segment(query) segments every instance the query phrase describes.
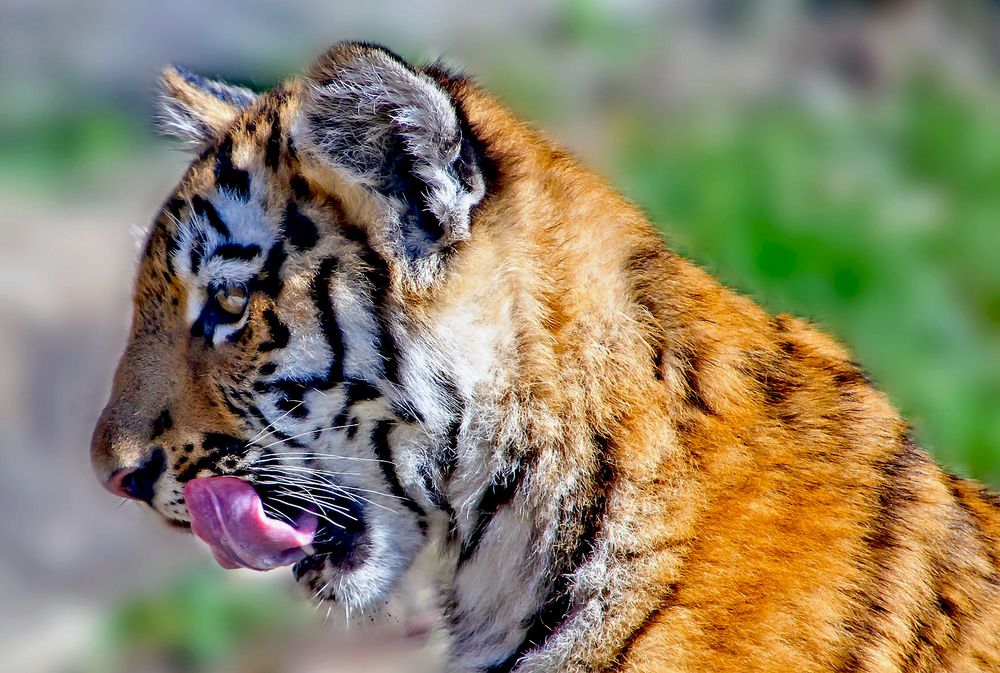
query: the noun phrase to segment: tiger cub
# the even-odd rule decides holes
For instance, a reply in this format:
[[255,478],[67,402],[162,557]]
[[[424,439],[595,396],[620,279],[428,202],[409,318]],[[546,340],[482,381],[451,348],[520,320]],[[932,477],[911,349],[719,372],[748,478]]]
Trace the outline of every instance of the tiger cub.
[[800,319],[767,314],[669,250],[637,208],[467,78],[436,67],[414,67],[380,46],[346,42],[329,49],[304,75],[261,94],[169,67],[163,74],[162,125],[194,148],[194,160],[153,221],[138,273],[130,338],[93,436],[92,457],[98,477],[113,493],[145,502],[171,525],[194,531],[224,567],[263,570],[288,565],[309,594],[367,620],[376,615],[420,551],[433,548],[441,571],[436,583],[455,672],[654,671],[1000,671],[1000,500],[976,484],[942,472],[912,440],[907,425],[841,346]]

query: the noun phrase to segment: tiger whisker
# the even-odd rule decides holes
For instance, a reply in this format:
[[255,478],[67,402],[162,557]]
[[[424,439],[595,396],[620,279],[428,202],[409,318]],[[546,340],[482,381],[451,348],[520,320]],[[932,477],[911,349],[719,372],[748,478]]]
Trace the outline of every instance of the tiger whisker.
[[265,475],[270,474],[275,477],[284,477],[297,482],[308,483],[331,495],[342,495],[351,499],[358,499],[391,512],[396,512],[392,509],[357,494],[366,493],[399,500],[407,500],[406,496],[398,496],[370,489],[339,484],[329,480],[328,475],[337,476],[337,472],[302,466],[279,465],[267,465],[259,471]]
[[313,594],[310,600],[316,602],[314,612],[318,612],[319,608],[323,605],[323,600],[319,598],[320,594],[324,593],[329,587],[333,580],[332,578],[331,578]]
[[278,492],[289,497],[308,501],[325,510],[330,509],[351,520],[357,521],[357,518],[350,514],[350,510],[342,506],[331,503],[328,499],[305,492],[295,492],[285,489],[279,489]]
[[310,487],[330,495],[340,495],[349,500],[353,499],[350,492],[336,483],[321,475],[304,475],[293,473],[276,473],[272,474],[263,474],[259,482],[266,485],[272,481],[284,486]]
[[[325,481],[323,483],[334,488],[349,491],[363,493],[370,493],[374,495],[379,495],[386,498],[392,498],[395,500],[410,500],[413,498],[409,498],[404,495],[394,495],[390,493],[386,493],[369,488],[362,488],[359,486],[349,486],[342,484],[335,484]],[[322,478],[323,475],[314,475],[318,478]],[[296,476],[294,473],[292,476]]]
[[311,484],[321,493],[334,497],[341,496],[353,502],[364,502],[371,505],[392,513],[398,513],[398,511],[389,507],[358,494],[356,491],[369,493],[384,497],[402,500],[407,498],[403,496],[396,496],[369,489],[363,489],[355,487],[341,486],[327,482],[321,482],[309,481],[295,475],[291,475],[299,482],[291,482],[292,485],[306,484]]
[[275,428],[276,424],[293,412],[297,408],[305,402],[300,400],[296,405],[291,408],[275,420],[268,423],[267,426],[257,433],[254,437],[247,441],[245,448],[249,448],[253,443],[263,435],[269,435],[273,434],[270,430]]
[[338,485],[329,481],[322,477],[312,477],[293,474],[277,474],[273,475],[264,475],[265,479],[257,481],[267,486],[273,482],[277,485],[289,487],[301,487],[304,491],[307,486],[333,497],[339,496],[351,501],[356,501],[353,495]]
[[334,521],[328,517],[321,513],[314,512],[307,508],[287,501],[280,498],[274,497],[272,495],[271,500],[313,515],[324,520],[333,525],[346,531],[346,527],[341,524]]
[[392,461],[371,458],[347,456],[315,452],[281,452],[283,453],[264,456],[255,461],[256,463],[279,462],[284,459],[305,460],[315,459],[348,460],[352,460],[366,462],[373,462],[388,463]]
[[356,472],[350,472],[327,470],[305,466],[274,464],[260,467],[260,472],[277,471],[281,471],[291,473],[297,473],[313,475],[346,476],[361,476],[361,474]]
[[275,508],[268,503],[265,502],[264,505],[265,512],[269,515],[271,515],[275,518],[283,520],[289,524],[294,526],[295,523],[293,519],[279,510]]
[[[302,468],[296,469],[297,466],[289,466],[273,465],[269,466],[263,466],[258,470],[261,474],[265,474],[269,472],[282,471],[283,467],[291,468],[285,472],[301,472],[305,474],[321,474],[319,473],[313,473],[306,471],[309,468]],[[332,476],[362,476],[361,473],[356,472],[338,471],[323,471],[322,474]]]
[[429,435],[433,435],[425,421],[421,420],[421,416],[413,406],[407,399],[406,395],[406,391],[402,386],[391,381],[386,380],[383,382],[393,388],[400,393],[399,398],[399,405],[413,418],[416,423],[423,431]]
[[[398,513],[398,511],[389,507],[373,501],[370,499],[353,492],[350,496],[353,499],[359,500],[366,503],[392,513]],[[405,499],[398,496],[393,496],[386,494],[378,493],[380,492],[364,489],[354,489],[357,490],[362,490],[374,494],[392,498]]]
[[258,483],[288,487],[310,488],[312,492],[317,493],[327,498],[342,498],[351,502],[366,502],[393,512],[396,511],[374,502],[362,496],[352,493],[336,484],[321,480],[302,478],[294,477],[294,479],[281,481],[259,481]]
[[[331,495],[341,495],[349,499],[360,498],[366,502],[372,502],[364,498],[357,493],[367,493],[397,500],[408,500],[407,496],[400,496],[386,493],[372,489],[337,484],[324,480],[321,475],[315,476],[319,481],[303,478],[296,474],[286,475],[292,483],[308,484],[322,490]],[[273,475],[276,477],[281,477],[281,475]]]
[[294,439],[312,434],[329,430],[342,429],[353,427],[355,426],[350,424],[349,425],[337,426],[333,426],[325,428],[319,428],[289,436],[277,441],[262,446],[258,445],[253,445],[257,448],[263,450],[278,445],[282,444]]

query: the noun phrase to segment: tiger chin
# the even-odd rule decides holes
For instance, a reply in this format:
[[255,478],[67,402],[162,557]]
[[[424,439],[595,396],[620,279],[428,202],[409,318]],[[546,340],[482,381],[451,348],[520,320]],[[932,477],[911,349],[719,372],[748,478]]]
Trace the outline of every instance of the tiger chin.
[[302,75],[262,94],[169,67],[162,76],[161,126],[193,148],[193,162],[156,216],[140,259],[130,338],[92,441],[97,477],[115,494],[144,502],[174,526],[192,529],[224,567],[264,570],[288,565],[311,597],[359,614],[379,611],[423,550],[438,555],[436,584],[454,671],[1000,671],[1000,501],[978,485],[942,472],[912,440],[908,425],[841,346],[802,320],[768,314],[669,250],[637,208],[467,78],[438,67],[415,67],[379,46],[348,42],[333,47]]

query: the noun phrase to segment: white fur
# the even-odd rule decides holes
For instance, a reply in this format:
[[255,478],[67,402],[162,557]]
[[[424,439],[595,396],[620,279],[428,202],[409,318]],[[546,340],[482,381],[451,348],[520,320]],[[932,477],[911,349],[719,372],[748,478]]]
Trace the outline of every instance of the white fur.
[[[440,269],[438,251],[448,245],[468,238],[470,210],[484,197],[485,187],[481,174],[474,175],[472,188],[467,191],[454,177],[451,168],[461,149],[461,133],[457,116],[449,96],[427,75],[410,70],[379,51],[374,51],[340,66],[334,79],[320,83],[307,80],[303,108],[308,112],[292,128],[298,142],[316,157],[328,163],[348,181],[365,186],[381,207],[386,221],[383,235],[398,255],[407,245],[399,220],[404,204],[380,192],[380,177],[377,171],[389,158],[393,138],[400,138],[403,149],[412,159],[414,174],[424,183],[427,207],[440,222],[445,234],[420,258],[409,261],[410,280],[420,287],[426,287]],[[320,124],[312,123],[319,118],[326,120]]]

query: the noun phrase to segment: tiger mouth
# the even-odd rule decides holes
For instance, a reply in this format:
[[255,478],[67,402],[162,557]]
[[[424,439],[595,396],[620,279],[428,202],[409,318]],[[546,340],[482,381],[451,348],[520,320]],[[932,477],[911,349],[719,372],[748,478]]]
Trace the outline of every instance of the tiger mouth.
[[301,566],[315,565],[310,559],[345,561],[350,558],[364,530],[360,515],[352,518],[350,528],[329,518],[321,512],[299,510],[289,513],[269,502],[267,508],[274,516],[265,511],[266,492],[260,493],[248,482],[229,475],[193,479],[186,484],[184,490],[192,532],[209,546],[217,562],[226,569],[245,568],[264,571],[299,562]]

